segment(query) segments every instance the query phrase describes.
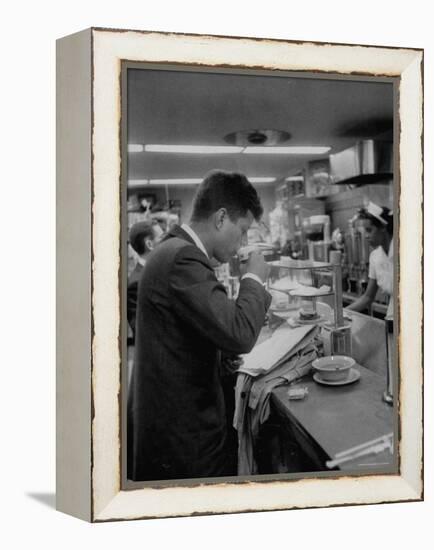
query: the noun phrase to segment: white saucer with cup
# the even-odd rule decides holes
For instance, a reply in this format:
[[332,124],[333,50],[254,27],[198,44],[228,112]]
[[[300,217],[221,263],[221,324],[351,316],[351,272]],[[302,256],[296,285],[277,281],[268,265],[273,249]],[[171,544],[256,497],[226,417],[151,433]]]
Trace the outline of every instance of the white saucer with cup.
[[314,377],[313,377],[316,382],[328,385],[341,385],[353,382],[359,379],[360,375],[359,371],[354,368],[355,364],[355,360],[351,357],[340,355],[332,355],[315,359],[312,363],[312,366],[315,371]]

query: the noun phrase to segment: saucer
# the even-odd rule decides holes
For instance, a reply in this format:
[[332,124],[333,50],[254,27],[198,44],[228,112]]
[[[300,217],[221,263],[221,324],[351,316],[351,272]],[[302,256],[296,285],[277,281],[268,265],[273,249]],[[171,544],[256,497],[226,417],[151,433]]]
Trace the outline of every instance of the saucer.
[[279,312],[285,313],[289,311],[294,311],[295,308],[290,306],[291,305],[285,305],[285,307],[279,307],[281,308],[274,306],[270,306],[269,311],[274,312],[272,313]]
[[291,307],[285,308],[277,308],[269,307],[269,312],[273,315],[280,318],[285,319],[289,318],[290,316],[294,314],[294,308],[289,308]]
[[306,325],[318,325],[322,324],[324,320],[324,316],[323,315],[319,315],[316,319],[312,320],[301,320],[297,314],[294,315],[294,314],[293,310],[289,315],[287,321],[289,325],[293,328]]
[[348,376],[345,380],[333,381],[327,381],[321,378],[320,373],[315,373],[312,378],[318,383],[325,385],[336,386],[347,385],[359,380],[360,376],[360,372],[354,368],[351,368]]
[[296,316],[295,319],[296,322],[301,325],[316,324],[320,323],[321,322],[325,319],[324,315],[318,314],[315,318],[309,319],[301,319],[299,315]]
[[308,287],[304,288],[296,288],[292,290],[289,290],[289,294],[294,297],[307,298],[313,298],[331,295],[333,294],[330,289],[327,290],[323,290],[312,287]]

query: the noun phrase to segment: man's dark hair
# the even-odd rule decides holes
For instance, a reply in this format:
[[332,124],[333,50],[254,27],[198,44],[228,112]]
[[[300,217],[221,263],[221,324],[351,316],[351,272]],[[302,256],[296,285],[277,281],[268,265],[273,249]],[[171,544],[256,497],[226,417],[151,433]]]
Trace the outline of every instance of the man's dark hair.
[[235,172],[213,171],[205,176],[197,191],[194,201],[192,216],[191,220],[196,222],[202,220],[207,219],[215,212],[221,208],[225,208],[228,212],[229,217],[231,221],[235,221],[242,217],[246,216],[249,210],[257,221],[262,217],[263,209],[256,191],[245,175]]
[[130,244],[134,250],[137,254],[142,255],[145,253],[145,239],[154,239],[155,235],[152,222],[144,221],[146,222],[139,222],[133,225],[130,230],[129,235],[129,240]]

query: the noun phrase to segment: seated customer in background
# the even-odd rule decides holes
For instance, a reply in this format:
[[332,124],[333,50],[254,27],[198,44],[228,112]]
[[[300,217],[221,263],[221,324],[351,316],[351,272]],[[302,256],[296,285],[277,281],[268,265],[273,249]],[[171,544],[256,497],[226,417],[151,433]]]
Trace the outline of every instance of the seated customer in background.
[[151,252],[161,239],[163,232],[159,224],[151,221],[145,221],[134,224],[131,228],[129,234],[129,243],[138,256],[138,260],[134,269],[128,278],[127,297],[127,318],[133,334],[135,336],[135,325],[137,302],[138,285],[144,265],[145,265],[148,254]]

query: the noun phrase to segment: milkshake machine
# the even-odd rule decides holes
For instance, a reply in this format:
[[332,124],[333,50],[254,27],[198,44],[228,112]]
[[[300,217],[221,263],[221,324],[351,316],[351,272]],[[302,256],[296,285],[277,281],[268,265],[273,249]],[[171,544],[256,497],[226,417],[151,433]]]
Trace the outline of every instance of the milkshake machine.
[[366,237],[366,231],[363,222],[357,219],[357,214],[348,221],[348,228],[345,234],[345,269],[348,274],[348,292],[354,295],[359,296],[363,294],[366,288],[368,280],[369,258],[370,251],[368,241]]
[[316,215],[305,218],[303,221],[303,227],[304,233],[307,243],[308,259],[314,261],[325,262],[329,262],[329,253],[331,241],[330,236],[330,217],[327,215]]
[[351,324],[344,320],[342,298],[342,253],[339,251],[330,251],[330,265],[332,269],[333,305],[334,315],[334,319],[332,323],[325,323],[322,328],[322,333],[325,355],[341,355],[352,356]]

